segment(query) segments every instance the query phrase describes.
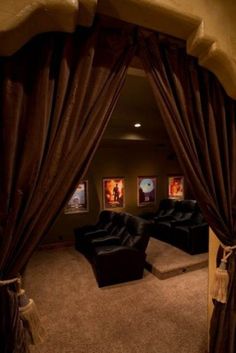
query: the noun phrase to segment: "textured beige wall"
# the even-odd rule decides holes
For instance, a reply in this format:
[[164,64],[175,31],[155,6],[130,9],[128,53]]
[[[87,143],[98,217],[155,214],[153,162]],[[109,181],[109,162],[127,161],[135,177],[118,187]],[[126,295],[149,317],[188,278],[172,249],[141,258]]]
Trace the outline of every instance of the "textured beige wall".
[[216,74],[230,96],[236,99],[236,64],[235,60],[236,54],[236,2],[232,0],[197,0],[193,1],[185,0],[79,0],[1,0],[0,5],[0,55],[9,55],[15,51],[28,40],[38,33],[50,31],[59,31],[72,32],[78,23],[87,26],[91,25],[95,12],[107,15],[176,36],[186,40],[188,53],[199,58],[199,63]]
[[16,51],[30,39],[37,34],[40,33],[52,31],[73,32],[78,24],[89,26],[92,24],[96,8],[97,0],[0,0],[0,55],[10,55]]
[[209,237],[209,283],[209,287],[208,306],[208,325],[210,325],[210,320],[212,315],[213,307],[212,299],[210,293],[210,292],[214,278],[215,271],[216,267],[216,256],[220,243],[218,239],[211,229],[210,228]]
[[236,28],[235,13],[236,5],[233,1],[211,0],[197,0],[193,1],[185,0],[136,0],[122,1],[109,0],[105,1],[98,1],[98,12],[125,20],[134,23],[182,38],[187,41],[187,49],[188,53],[199,58],[199,64],[207,68],[217,76],[227,92],[231,97],[236,98],[236,81],[235,42]]

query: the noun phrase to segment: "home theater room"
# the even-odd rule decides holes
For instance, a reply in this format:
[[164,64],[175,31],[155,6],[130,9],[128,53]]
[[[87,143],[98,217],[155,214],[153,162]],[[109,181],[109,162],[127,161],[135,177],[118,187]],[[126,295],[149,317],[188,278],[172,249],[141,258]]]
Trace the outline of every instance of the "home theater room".
[[[0,187],[0,353],[236,353],[235,331],[235,275],[236,127],[235,113],[236,86],[233,35],[236,31],[232,13],[236,6],[230,1],[228,5],[200,0],[191,5],[185,0],[127,0],[121,3],[111,0],[44,1],[22,0],[10,3],[4,0],[0,7],[0,29],[1,111],[0,132],[1,150]],[[224,32],[219,25],[219,19],[230,24]]]

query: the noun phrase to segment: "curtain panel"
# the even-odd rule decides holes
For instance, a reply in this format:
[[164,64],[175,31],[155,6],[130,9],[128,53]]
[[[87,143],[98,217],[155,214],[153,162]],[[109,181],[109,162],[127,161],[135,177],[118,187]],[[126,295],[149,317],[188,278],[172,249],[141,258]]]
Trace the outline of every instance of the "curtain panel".
[[[161,36],[157,34],[152,34],[142,31],[140,35],[140,44],[139,53],[148,76],[160,111],[186,178],[191,186],[193,194],[198,202],[208,223],[223,244],[232,246],[236,244],[236,102],[228,97],[215,77],[209,72],[199,66],[196,59],[187,55],[185,44],[171,38]],[[227,305],[216,302],[211,324],[210,341],[210,353],[234,353],[236,349],[235,331],[236,321],[236,292],[235,253],[228,260],[228,270],[230,274],[230,280]]]
[[[94,154],[114,108],[126,75],[126,71],[134,52],[132,33],[132,26],[128,26],[124,29],[112,28],[97,21],[91,29],[79,28],[74,34],[50,33],[38,36],[11,57],[0,59],[0,109],[1,113],[0,132],[0,280],[12,278],[21,272],[40,240],[48,231],[72,194],[79,180],[83,177]],[[22,323],[19,317],[15,288],[11,284],[0,287],[0,343],[1,353],[23,352],[27,351]]]

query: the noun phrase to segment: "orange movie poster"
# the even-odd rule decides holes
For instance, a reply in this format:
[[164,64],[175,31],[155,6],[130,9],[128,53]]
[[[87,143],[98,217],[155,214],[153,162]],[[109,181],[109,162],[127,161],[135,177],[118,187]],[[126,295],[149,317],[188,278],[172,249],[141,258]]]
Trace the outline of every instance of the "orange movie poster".
[[104,178],[103,181],[103,194],[104,208],[120,208],[124,207],[124,191],[125,193],[124,186],[124,178]]
[[169,198],[178,199],[183,199],[184,197],[184,177],[182,176],[170,176],[168,179],[168,196]]

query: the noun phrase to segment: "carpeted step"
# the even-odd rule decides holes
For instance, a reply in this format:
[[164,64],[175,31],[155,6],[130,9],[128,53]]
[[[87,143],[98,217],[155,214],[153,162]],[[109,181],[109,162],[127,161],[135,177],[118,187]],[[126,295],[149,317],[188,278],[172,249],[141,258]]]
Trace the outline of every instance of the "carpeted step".
[[146,251],[147,255],[146,262],[146,269],[160,279],[165,279],[191,271],[197,270],[202,268],[208,266],[208,253],[199,254],[195,255],[191,255],[169,244],[151,237]]

